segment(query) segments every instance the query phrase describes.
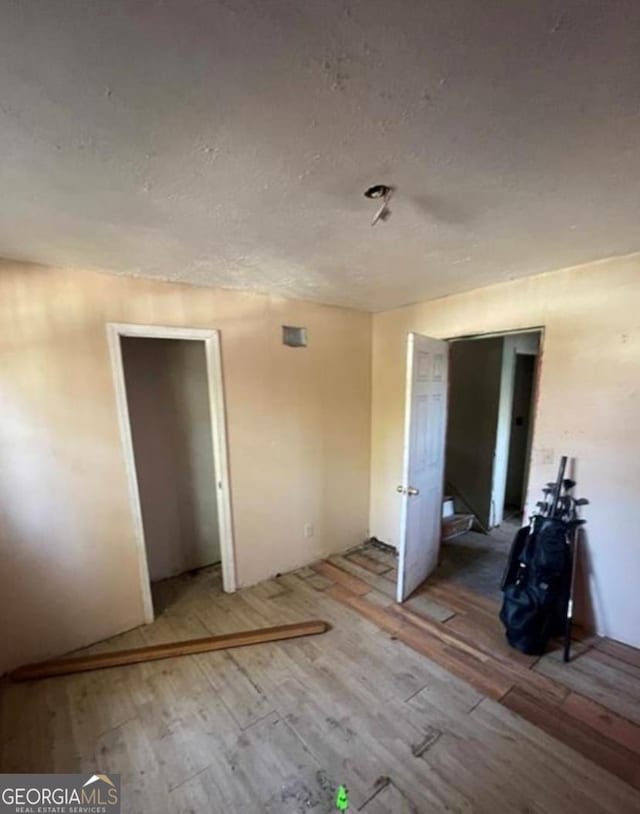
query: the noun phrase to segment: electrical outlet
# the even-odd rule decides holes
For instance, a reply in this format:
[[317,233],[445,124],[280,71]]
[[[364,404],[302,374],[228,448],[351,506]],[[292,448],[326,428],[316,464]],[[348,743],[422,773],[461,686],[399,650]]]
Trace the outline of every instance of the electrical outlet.
[[309,538],[313,537],[314,533],[314,527],[312,523],[306,523],[304,526],[304,534],[305,538]]

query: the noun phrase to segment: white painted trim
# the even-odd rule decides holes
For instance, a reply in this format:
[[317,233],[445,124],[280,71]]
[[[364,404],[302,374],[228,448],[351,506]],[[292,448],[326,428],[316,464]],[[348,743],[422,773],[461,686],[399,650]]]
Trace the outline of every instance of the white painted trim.
[[236,570],[230,487],[224,391],[220,331],[214,331],[210,339],[205,340],[205,348],[207,365],[209,398],[212,427],[213,454],[217,481],[217,504],[222,566],[223,588],[225,592],[234,592],[236,588]]
[[142,517],[122,358],[121,337],[132,337],[204,341],[205,348],[214,460],[217,480],[216,489],[223,583],[223,587],[226,592],[236,591],[236,571],[230,489],[220,335],[219,330],[119,323],[107,323],[107,334],[114,382],[118,419],[125,462],[139,568],[140,582],[145,620],[148,624],[153,621],[154,616]]
[[[415,333],[410,331],[407,338],[406,359],[405,394],[404,429],[402,479],[401,485],[406,489],[409,484],[409,470],[410,460],[412,400]],[[402,500],[400,526],[400,536],[398,550],[399,557],[396,590],[396,602],[401,603],[404,598],[404,575],[406,551],[408,496],[404,491],[401,496]]]
[[133,455],[133,447],[128,406],[126,395],[123,364],[120,342],[120,334],[116,325],[107,324],[107,332],[116,399],[117,414],[125,461],[130,504],[133,518],[134,533],[145,623],[151,623],[154,619],[154,614],[144,536],[137,478]]

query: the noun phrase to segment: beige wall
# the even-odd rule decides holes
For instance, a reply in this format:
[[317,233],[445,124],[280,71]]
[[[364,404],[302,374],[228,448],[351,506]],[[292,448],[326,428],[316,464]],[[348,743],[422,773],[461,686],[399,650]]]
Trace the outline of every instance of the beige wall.
[[[0,616],[0,672],[20,663],[64,652],[141,623],[144,617],[105,325],[109,321],[216,328],[221,330],[227,411],[233,515],[239,582],[245,585],[357,543],[367,536],[370,439],[370,315],[349,310],[263,296],[2,262],[0,266]],[[281,345],[281,324],[306,325],[310,347],[296,350]],[[304,524],[313,523],[315,536],[304,538]]]
[[[440,337],[544,326],[543,361],[532,460],[533,500],[540,485],[553,477],[560,454],[576,456],[580,492],[593,500],[587,511],[590,583],[600,631],[639,645],[637,576],[640,570],[636,501],[640,486],[638,380],[640,357],[640,257],[633,256],[539,276],[376,315],[373,319],[373,400],[370,432],[371,316],[349,310],[233,292],[50,269],[9,262],[0,263],[0,672],[19,663],[61,653],[141,623],[143,616],[133,532],[105,329],[107,321],[218,328],[222,335],[237,563],[240,584],[249,584],[359,542],[367,535],[369,452],[371,439],[371,533],[396,545],[400,505],[395,489],[401,473],[405,343],[409,329]],[[281,346],[281,324],[306,325],[310,336],[307,350]],[[314,524],[314,537],[304,538],[304,523]]]
[[122,337],[121,343],[129,416],[131,427],[150,581],[156,581],[221,561],[218,523],[216,475],[214,461],[205,348],[203,341]]
[[640,601],[637,582],[640,574],[640,541],[637,506],[640,483],[640,255],[633,255],[511,282],[376,315],[373,321],[373,362],[371,534],[396,545],[398,541],[400,499],[395,490],[401,476],[406,334],[412,330],[439,338],[540,326],[544,326],[540,388],[533,444],[529,500],[535,501],[543,484],[555,477],[558,459],[563,454],[575,457],[579,492],[593,501],[584,513],[588,519],[587,544],[590,593],[599,631],[626,642],[640,646]]

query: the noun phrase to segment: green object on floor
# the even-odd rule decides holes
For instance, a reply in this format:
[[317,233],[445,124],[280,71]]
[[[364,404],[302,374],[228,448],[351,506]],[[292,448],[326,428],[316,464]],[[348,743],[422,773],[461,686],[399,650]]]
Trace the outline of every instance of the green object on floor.
[[342,785],[340,785],[337,791],[336,798],[336,808],[341,811],[346,811],[349,807],[349,802],[347,789]]

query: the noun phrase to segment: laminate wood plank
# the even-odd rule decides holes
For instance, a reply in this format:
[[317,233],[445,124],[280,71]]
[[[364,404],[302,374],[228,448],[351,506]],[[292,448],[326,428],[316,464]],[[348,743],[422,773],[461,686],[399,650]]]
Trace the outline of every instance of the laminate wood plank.
[[505,678],[504,673],[487,662],[482,661],[458,648],[451,647],[432,635],[408,622],[404,621],[394,634],[398,639],[437,663],[458,677],[466,681],[473,687],[482,693],[492,698],[500,698],[514,685],[511,678]]
[[[550,703],[560,704],[568,693],[568,689],[545,677],[533,672],[529,668],[533,662],[527,657],[520,659],[521,654],[506,646],[494,647],[493,638],[486,640],[470,625],[464,628],[464,636],[452,628],[450,623],[440,626],[426,620],[417,620],[409,615],[407,619],[417,626],[437,635],[454,649],[460,650],[474,659],[483,663],[496,674],[502,677],[502,685],[507,690],[516,684],[524,688],[532,695]],[[498,697],[493,689],[490,695],[494,698]]]
[[99,765],[101,771],[108,774],[112,772],[120,774],[121,788],[126,791],[126,812],[133,814],[146,814],[151,811],[169,814],[167,795],[168,789],[163,776],[162,768],[158,763],[150,741],[150,736],[141,720],[137,717],[100,736],[97,740],[95,752],[93,756],[94,765]]
[[[358,614],[353,614],[344,606],[334,601],[323,592],[317,592],[309,584],[309,580],[302,580],[289,574],[281,578],[287,580],[292,590],[288,597],[279,597],[266,601],[251,591],[243,591],[234,595],[233,610],[233,619],[236,626],[241,623],[241,619],[254,618],[261,618],[272,623],[282,623],[314,613],[322,612],[331,626],[330,636],[349,636],[355,640],[371,631],[370,623]],[[238,658],[246,652],[238,650],[235,654]]]
[[480,651],[439,629],[436,624],[417,616],[415,625],[409,613],[400,606],[389,608],[381,608],[366,601],[364,597],[355,595],[341,586],[335,585],[327,591],[332,597],[357,610],[377,625],[417,651],[429,657],[493,698],[498,698],[505,694],[513,685],[513,679],[504,680],[503,671],[487,664],[489,658]]
[[129,683],[123,674],[124,670],[114,670],[106,681],[103,673],[82,673],[69,678],[64,685],[60,682],[49,682],[47,686],[57,685],[64,686],[66,709],[71,725],[71,737],[82,753],[90,751],[97,735],[118,727],[135,717],[136,713],[136,702],[141,696],[135,696],[129,689]]
[[[378,676],[384,677],[384,670],[374,665],[369,670],[366,661],[362,670],[358,654],[368,641],[372,644],[367,648],[370,653],[385,657],[390,663],[395,664],[397,645],[380,630],[373,638],[354,624],[353,617],[348,618],[337,616],[325,605],[331,599],[323,597],[319,608],[316,604],[315,609],[331,621],[333,628],[330,635],[332,649],[335,638],[345,639],[344,650],[344,660],[356,664],[366,683],[373,682],[378,684]],[[459,688],[465,686],[468,692],[472,692],[475,704],[478,697],[466,684],[445,671],[437,662],[423,659],[416,653],[405,650],[402,660],[402,670],[393,670],[394,676],[392,684],[399,691],[391,694],[401,695],[406,691],[408,698],[411,694],[411,682],[417,682],[417,687],[445,683]],[[304,585],[300,591],[296,591],[295,608],[298,613],[306,613],[307,604],[299,598],[305,595]],[[385,603],[373,602],[374,606],[385,607]],[[317,601],[312,593],[307,592],[311,601]],[[363,598],[370,602],[371,592]],[[343,645],[335,645],[336,653]],[[358,613],[356,620],[365,618]],[[381,623],[384,618],[377,618]],[[332,602],[335,607],[341,607]],[[386,686],[383,681],[381,686]]]
[[323,767],[323,776],[332,784],[334,795],[339,784],[348,780],[353,804],[365,798],[368,790],[381,770],[380,762],[375,754],[371,754],[361,736],[350,724],[349,710],[335,702],[335,697],[319,695],[314,683],[307,688],[303,679],[290,678],[280,686],[281,696],[277,702],[282,718],[309,751],[317,756]]
[[[371,611],[366,602],[355,601],[339,591],[335,596],[358,610],[384,629],[392,633],[399,639],[471,683],[475,687],[481,689],[493,698],[499,698],[518,682],[534,696],[548,702],[559,703],[566,697],[568,690],[545,678],[531,673],[526,669],[529,659],[525,659],[523,665],[509,648],[503,648],[500,659],[489,645],[482,649],[475,645],[471,629],[468,637],[452,635],[448,630],[449,625],[441,625],[414,613],[402,605],[391,605],[385,608],[386,616]],[[393,627],[392,617],[408,623],[410,627]],[[413,628],[418,628],[428,635],[420,637]],[[463,655],[456,657],[456,651]]]
[[466,595],[461,595],[455,590],[443,586],[438,583],[431,584],[427,583],[419,589],[419,593],[428,596],[435,601],[440,602],[444,605],[453,609],[456,613],[470,618],[480,623],[490,623],[498,617],[499,607],[488,607],[470,602]]
[[[331,563],[366,582],[377,590],[384,594],[394,601],[396,594],[396,582],[385,578],[387,574],[379,575],[370,573],[351,558],[335,556],[330,558]],[[453,611],[424,596],[415,593],[411,598],[405,601],[404,605],[437,621],[445,621],[453,616]]]
[[549,654],[538,661],[533,669],[576,692],[589,698],[640,725],[640,685],[631,677],[589,657],[589,651],[579,657],[566,664],[561,661],[559,654]]
[[323,591],[331,585],[333,584],[333,581],[325,577],[320,574],[314,574],[314,576],[310,577],[306,580],[315,590],[319,591]]
[[396,634],[402,623],[402,619],[397,619],[389,615],[388,610],[379,606],[369,602],[360,595],[354,594],[342,585],[336,584],[329,588],[326,593],[334,599],[358,611],[370,621],[382,629],[392,634]]
[[388,610],[389,614],[405,621],[424,631],[431,636],[437,638],[446,645],[470,654],[474,658],[481,662],[487,663],[490,659],[490,656],[474,645],[468,640],[462,637],[453,635],[448,632],[448,628],[413,612],[403,605],[393,605]]
[[[340,598],[406,643],[410,644],[412,648],[451,670],[457,675],[472,681],[474,687],[480,687],[492,697],[497,698],[517,683],[524,687],[530,694],[550,703],[560,703],[568,693],[568,689],[542,676],[522,668],[516,660],[512,660],[510,650],[503,660],[496,659],[490,648],[485,652],[474,646],[471,639],[466,640],[449,635],[447,626],[441,627],[412,613],[404,606],[375,602],[371,603],[390,611],[392,617],[396,616],[440,638],[441,642],[456,649],[468,648],[469,654],[476,660],[484,663],[491,662],[490,668],[482,670],[475,662],[461,662],[453,657],[449,648],[438,646],[431,638],[422,639],[409,628],[396,628],[389,617],[371,613],[371,609],[365,604],[348,598],[348,594],[337,592]],[[369,601],[370,593],[362,597]]]
[[[236,778],[235,787],[241,785],[248,790],[251,797],[263,812],[302,811],[312,814],[326,814],[338,784],[334,778],[323,773],[323,767],[287,723],[274,713],[243,732],[226,756]],[[237,803],[233,803],[228,810],[239,811]]]
[[426,583],[435,589],[444,592],[448,596],[457,598],[460,601],[465,603],[469,609],[474,609],[478,611],[482,611],[492,616],[496,616],[500,608],[500,602],[485,596],[480,595],[452,580],[444,579],[436,577],[436,578]]
[[[370,795],[370,789],[381,774],[387,773],[403,788],[420,788],[421,799],[429,810],[438,810],[444,798],[450,811],[468,811],[468,807],[455,788],[434,775],[423,761],[414,758],[411,752],[411,744],[424,738],[425,734],[406,705],[392,701],[382,705],[376,704],[375,695],[355,677],[347,664],[331,659],[314,666],[313,673],[299,679],[307,687],[313,687],[313,698],[321,701],[319,714],[313,721],[305,714],[291,724],[297,731],[302,727],[306,729],[301,736],[314,754],[325,750],[324,740],[328,737],[350,751],[350,757],[338,774],[350,789],[353,809],[357,810]],[[365,787],[360,786],[355,795],[351,786],[354,775],[368,780]],[[334,702],[336,698],[350,697],[348,706]],[[300,650],[296,648],[296,657],[301,658]],[[350,772],[345,776],[345,766],[349,766]],[[314,742],[308,740],[315,735]]]
[[[401,667],[395,665],[391,655],[390,643],[385,636],[375,636],[373,643],[371,635],[361,635],[366,632],[360,629],[358,622],[363,622],[362,618],[358,618],[355,624],[347,618],[345,609],[337,620],[333,616],[330,646],[334,659],[337,663],[347,665],[347,669],[356,676],[362,685],[374,691],[385,704],[392,698],[404,698],[412,695],[424,686],[430,675],[424,664],[418,659],[404,661]],[[309,648],[300,649],[309,654],[309,660],[316,661],[320,657],[322,650],[314,647],[312,653]],[[297,612],[304,612],[305,602],[298,599]],[[326,608],[322,608],[323,613],[329,616]]]
[[576,719],[583,722],[609,739],[614,741],[640,756],[640,726],[592,700],[575,692],[570,692],[562,704],[562,710]]
[[416,814],[420,810],[419,806],[420,800],[412,799],[406,792],[402,792],[396,785],[391,782],[384,782],[389,779],[382,774],[379,779],[380,791],[374,785],[373,795],[359,810],[366,812],[366,814]]
[[[252,590],[253,590],[266,598],[272,598],[278,596],[286,595],[288,593],[288,589],[285,584],[284,585],[279,577],[256,586],[252,586]],[[316,572],[312,572],[313,575]]]
[[589,659],[606,665],[618,672],[622,673],[631,677],[640,685],[640,667],[627,660],[622,660],[612,655],[608,652],[600,649],[596,647],[592,647],[589,651]]
[[447,629],[473,641],[485,651],[502,657],[511,662],[519,664],[527,668],[536,663],[539,657],[524,654],[509,645],[505,637],[502,625],[498,619],[488,627],[476,623],[468,617],[456,616],[448,620]]
[[307,566],[300,568],[293,572],[296,576],[303,577],[301,578],[306,579],[313,576],[315,573],[311,567]]
[[513,679],[514,686],[517,686],[526,692],[530,696],[540,700],[549,706],[559,706],[565,699],[570,691],[566,686],[552,680],[547,677],[532,670],[505,664],[504,669]]
[[[196,774],[170,792],[168,804],[173,814],[194,814],[194,812],[222,812],[233,811],[233,805],[240,806],[243,812],[252,812],[253,801],[244,787],[236,793],[229,788],[227,796],[224,793],[225,783],[222,789],[219,784],[219,775],[211,765],[204,770]],[[232,784],[226,783],[227,789]]]
[[[289,655],[295,666],[294,683],[286,682],[277,686],[278,699],[276,703],[281,713],[296,731],[303,734],[303,738],[313,751],[325,749],[329,740],[333,748],[340,747],[339,754],[335,756],[344,773],[345,748],[349,750],[351,766],[367,764],[376,757],[377,763],[366,773],[367,783],[372,782],[384,766],[388,767],[392,757],[387,754],[387,743],[399,743],[407,734],[407,727],[417,739],[421,732],[414,729],[407,715],[404,722],[399,713],[401,707],[391,699],[385,703],[380,702],[379,687],[373,674],[369,682],[364,681],[358,666],[358,657],[350,658],[350,649],[341,650],[334,641],[331,645],[331,655],[323,658],[320,653],[309,655],[299,646],[290,649]],[[250,660],[257,651],[244,651],[239,654]],[[317,710],[309,720],[310,708]],[[286,714],[293,704],[292,716]],[[335,640],[336,631],[331,633]],[[375,743],[368,743],[368,737]]]
[[[190,814],[192,810],[187,807],[189,801],[200,797],[203,793],[212,805],[211,811],[232,811],[236,808],[248,812],[259,810],[259,801],[248,785],[237,780],[233,760],[237,749],[244,736],[226,705],[211,689],[203,695],[193,696],[179,720],[172,723],[166,737],[153,746],[154,754],[159,765],[165,767],[167,759],[175,763],[163,778],[167,792],[165,798],[171,811],[178,810]],[[189,771],[189,764],[198,759],[198,749],[207,768],[197,772]]]
[[[425,760],[436,769],[452,779],[457,777],[458,786],[473,800],[473,810],[491,812],[505,810],[505,800],[509,801],[509,810],[527,812],[572,811],[577,810],[570,804],[577,799],[583,802],[568,778],[561,784],[548,782],[543,785],[536,779],[542,775],[547,776],[541,765],[541,756],[527,744],[521,744],[515,734],[500,737],[483,725],[470,727],[470,733],[465,737],[454,737],[447,733],[442,743],[438,740],[433,749],[425,755]],[[587,803],[578,808],[584,814],[603,814],[600,806]],[[483,747],[488,741],[493,745],[489,751]],[[471,719],[475,725],[479,721],[472,712]]]
[[538,799],[541,791],[552,789],[560,798],[556,804],[550,801],[545,810],[575,811],[619,814],[619,812],[640,811],[640,794],[631,786],[571,747],[568,743],[556,738],[501,703],[485,698],[470,712],[469,717],[482,728],[486,742],[491,743],[495,756],[505,755],[505,763],[512,765],[518,778],[522,775],[532,779],[544,777],[544,783],[536,782],[538,793],[533,795]]
[[[381,632],[386,631],[394,634],[400,630],[404,621],[417,619],[422,622],[422,618],[391,601],[382,601],[386,598],[373,591],[361,597],[356,597],[342,590],[336,590],[334,594],[364,617],[369,619],[380,628]],[[448,675],[450,680],[456,680],[448,674],[435,662],[427,662],[431,671],[436,670],[439,675]],[[414,663],[421,664],[426,663],[417,655],[413,659]],[[392,650],[388,640],[385,636],[382,641],[387,643],[387,648],[391,656]],[[327,616],[327,611],[323,607],[318,609]],[[336,628],[339,632],[344,626],[336,624]],[[375,608],[379,611],[391,611],[391,613],[377,613]],[[425,625],[430,626],[429,620],[424,621]],[[385,646],[376,643],[376,647]]]
[[398,556],[395,550],[391,550],[383,549],[371,544],[367,544],[358,550],[366,552],[367,556],[372,558],[383,564],[387,565],[391,568],[395,567],[398,560]]
[[488,612],[470,605],[465,599],[460,598],[441,587],[436,584],[431,584],[427,582],[420,587],[416,593],[417,595],[424,596],[446,607],[456,614],[466,615],[470,615],[474,618],[481,618],[482,615],[489,616]]
[[496,604],[481,597],[475,599],[470,592],[465,591],[455,584],[444,584],[436,580],[427,580],[418,589],[416,593],[428,596],[454,610],[459,613],[482,619],[495,619],[498,614],[499,608]]
[[[210,755],[213,750],[219,750],[225,739],[224,729],[233,733],[234,738],[239,736],[235,722],[223,720],[230,717],[223,701],[211,690],[185,698],[173,684],[170,672],[162,682],[156,681],[156,700],[139,708],[135,720],[140,723],[148,739],[156,766],[161,767],[162,783],[167,794],[210,765]],[[205,721],[214,722],[214,728],[206,725]],[[208,718],[203,717],[203,711],[206,707]],[[197,671],[197,667],[191,662],[191,669]]]
[[371,603],[383,608],[389,608],[395,604],[395,600],[387,594],[381,592],[374,588],[372,588],[364,597]]
[[605,637],[597,637],[594,641],[594,647],[598,650],[640,669],[640,650],[627,645]]
[[631,785],[636,789],[640,788],[640,762],[634,753],[603,735],[570,715],[560,713],[558,707],[547,707],[538,699],[534,699],[516,686],[501,699],[501,703],[554,737],[560,740]]
[[240,647],[282,639],[325,633],[328,628],[326,623],[318,620],[255,630],[241,631],[236,633],[155,645],[127,650],[99,653],[82,657],[54,660],[21,667],[11,673],[12,680],[19,681],[32,680],[144,662],[231,648]]
[[358,565],[375,574],[380,575],[390,570],[390,566],[386,565],[362,552],[354,552],[346,555],[344,558]]
[[2,772],[25,773],[38,771],[38,765],[48,765],[52,749],[51,710],[46,692],[34,693],[32,687],[13,685],[5,680],[2,684],[2,720],[0,724],[0,752]]
[[[401,613],[407,621],[435,636],[455,650],[459,650],[488,666],[493,674],[502,676],[502,681],[492,686],[490,696],[496,698],[497,687],[502,687],[505,692],[517,683],[524,688],[532,695],[550,703],[559,703],[568,695],[569,690],[545,677],[531,672],[528,668],[536,661],[538,657],[526,657],[504,644],[498,647],[494,647],[494,637],[485,638],[471,623],[463,625],[464,635],[451,625],[452,619],[446,625],[439,625],[427,620],[416,617],[401,606],[395,606],[390,613]],[[449,653],[445,652],[444,657],[441,653],[437,655],[452,669]]]
[[[523,805],[522,793],[508,783],[507,773],[496,771],[494,767],[487,764],[487,754],[478,739],[460,738],[446,731],[431,750],[427,752],[423,759],[431,768],[450,783],[455,783],[457,787],[471,802],[473,811],[485,814],[507,810],[524,810]],[[505,809],[505,800],[509,800],[509,807]]]
[[217,652],[197,655],[196,659],[199,667],[208,680],[214,690],[224,702],[241,729],[245,729],[275,710],[259,682],[259,677],[250,675],[229,652]]
[[329,558],[330,563],[341,570],[367,583],[368,585],[386,595],[391,599],[395,600],[396,589],[394,584],[382,576],[374,574],[353,561],[342,556],[337,555]]
[[438,622],[445,622],[453,617],[454,613],[451,609],[442,605],[423,595],[414,595],[403,603],[403,606],[420,615],[423,615]]
[[369,583],[351,574],[331,563],[326,561],[322,561],[312,566],[318,573],[335,583],[342,586],[351,592],[356,595],[362,595],[368,592],[371,587]]

